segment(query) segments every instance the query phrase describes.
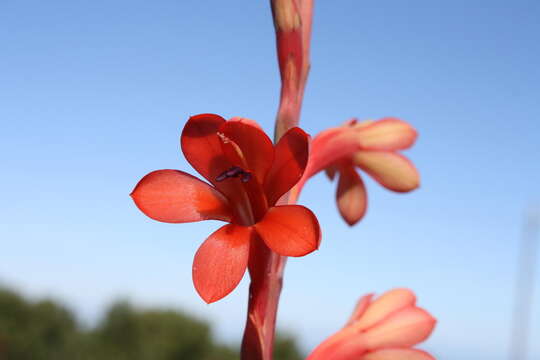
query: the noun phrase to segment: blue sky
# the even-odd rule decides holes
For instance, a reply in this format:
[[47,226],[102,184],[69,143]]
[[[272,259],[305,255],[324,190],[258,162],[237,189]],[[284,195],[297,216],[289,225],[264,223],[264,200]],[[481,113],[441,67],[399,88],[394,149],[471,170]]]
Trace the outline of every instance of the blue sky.
[[[138,212],[128,195],[141,176],[154,169],[175,168],[193,172],[179,151],[179,133],[189,115],[205,112],[254,118],[270,133],[277,106],[279,87],[272,23],[267,1],[206,2],[194,1],[95,0],[7,1],[0,4],[0,161],[4,170],[0,182],[0,281],[35,297],[50,294],[63,299],[91,324],[114,297],[128,297],[138,304],[179,306],[213,322],[218,336],[229,343],[239,341],[244,326],[247,291],[246,279],[230,297],[208,306],[199,299],[191,284],[191,262],[198,245],[219,223],[173,225],[153,222]],[[301,125],[312,135],[354,116],[361,118],[399,117],[412,123],[420,133],[417,145],[407,153],[422,173],[422,188],[408,195],[392,194],[367,179],[370,204],[366,219],[351,229],[339,218],[334,205],[334,186],[319,174],[308,184],[300,201],[316,211],[323,228],[323,243],[318,253],[288,262],[278,325],[296,334],[307,351],[342,325],[358,296],[368,292],[381,292],[399,285],[416,290],[420,304],[440,319],[435,334],[422,347],[433,352],[440,360],[507,359],[519,243],[525,210],[540,200],[539,136],[540,52],[540,3],[536,1],[342,1],[320,1],[316,4],[312,48],[312,70],[307,89]],[[535,292],[532,340],[540,338],[540,292]],[[540,342],[536,341],[530,359],[540,357]]]

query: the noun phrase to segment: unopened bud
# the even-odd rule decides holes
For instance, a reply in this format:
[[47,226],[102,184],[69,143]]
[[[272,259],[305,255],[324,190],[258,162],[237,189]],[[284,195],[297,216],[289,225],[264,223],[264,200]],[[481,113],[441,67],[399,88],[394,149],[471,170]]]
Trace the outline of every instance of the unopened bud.
[[294,5],[294,0],[274,0],[275,24],[276,28],[282,31],[292,31],[300,28],[301,24],[301,19],[297,10]]

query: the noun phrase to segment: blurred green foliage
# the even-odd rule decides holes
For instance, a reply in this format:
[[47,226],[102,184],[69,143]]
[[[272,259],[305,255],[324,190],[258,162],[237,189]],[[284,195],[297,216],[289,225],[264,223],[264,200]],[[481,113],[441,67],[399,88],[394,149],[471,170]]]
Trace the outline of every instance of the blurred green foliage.
[[[67,308],[53,300],[46,300],[31,302],[12,291],[0,287],[0,360],[234,360],[239,360],[238,351],[227,346],[216,343],[212,336],[211,330],[208,324],[179,311],[156,309],[138,309],[125,302],[117,302],[110,307],[101,321],[94,329],[83,329],[77,322],[74,316]],[[299,360],[303,358],[293,338],[277,336],[274,360]]]

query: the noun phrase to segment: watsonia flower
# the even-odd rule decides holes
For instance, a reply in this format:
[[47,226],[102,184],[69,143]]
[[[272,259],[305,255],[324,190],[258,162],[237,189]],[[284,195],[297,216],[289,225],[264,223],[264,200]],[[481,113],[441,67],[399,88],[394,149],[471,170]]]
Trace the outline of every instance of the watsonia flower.
[[242,118],[234,118],[228,121],[215,114],[202,114],[191,117],[186,124],[181,135],[181,148],[187,160],[211,185],[179,170],[160,170],[152,172],[142,178],[133,191],[131,196],[141,211],[151,218],[162,222],[179,223],[207,220],[220,220],[228,223],[209,236],[196,253],[193,265],[193,279],[195,287],[202,298],[209,303],[219,300],[231,292],[241,280],[250,261],[258,261],[250,257],[250,248],[263,243],[278,254],[285,256],[303,256],[317,249],[320,241],[320,228],[316,217],[308,208],[298,205],[276,205],[281,196],[288,192],[300,179],[307,165],[309,136],[299,128],[291,128],[275,145],[254,121]]
[[407,289],[394,289],[373,300],[373,294],[366,295],[360,299],[352,315],[344,328],[328,338],[322,343],[308,356],[307,360],[435,360],[431,355],[423,351],[411,347],[425,340],[433,331],[436,321],[428,312],[416,306],[416,298],[413,292]]
[[327,175],[332,179],[339,173],[339,178],[336,195],[336,200],[340,213],[345,221],[350,225],[357,223],[365,214],[367,207],[367,195],[365,185],[357,170],[361,170],[365,172],[387,189],[397,192],[408,192],[415,189],[419,186],[419,174],[413,164],[405,157],[398,152],[412,146],[417,138],[417,132],[407,123],[396,118],[385,118],[375,121],[357,122],[354,118],[339,127],[331,128],[321,132],[312,141],[309,163],[297,189],[300,190],[305,182],[312,176],[322,170],[326,170]]

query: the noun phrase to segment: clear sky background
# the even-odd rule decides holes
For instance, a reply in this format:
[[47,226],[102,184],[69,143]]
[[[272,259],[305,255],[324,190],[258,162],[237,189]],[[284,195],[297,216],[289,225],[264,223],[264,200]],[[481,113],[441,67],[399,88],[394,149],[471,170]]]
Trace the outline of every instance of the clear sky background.
[[[191,283],[191,259],[204,238],[219,226],[218,222],[177,225],[154,222],[138,212],[128,195],[140,177],[155,169],[176,168],[192,172],[179,150],[179,132],[190,115],[206,112],[254,118],[271,133],[278,100],[279,80],[272,23],[268,1],[4,0],[0,2],[0,246],[0,281],[32,296],[53,295],[65,300],[89,325],[102,314],[104,306],[121,295],[139,304],[181,307],[212,322],[222,341],[239,342],[245,321],[248,277],[230,297],[208,306],[197,295]],[[342,326],[358,297],[369,292],[380,293],[398,285],[415,289],[420,303],[440,320],[434,334],[423,346],[442,360],[501,360],[507,358],[519,245],[526,208],[540,200],[540,106],[540,1],[325,1],[316,2],[312,51],[312,70],[307,89],[301,125],[312,135],[354,116],[361,118],[399,117],[412,123],[421,134],[416,146],[407,153],[422,173],[422,188],[407,195],[393,194],[367,179],[370,204],[365,220],[351,229],[339,218],[334,202],[335,186],[320,174],[308,184],[300,201],[318,214],[324,234],[321,250],[304,258],[289,260],[279,315],[279,327],[297,335],[306,351]],[[537,290],[534,305],[531,360],[540,358],[540,294]]]

